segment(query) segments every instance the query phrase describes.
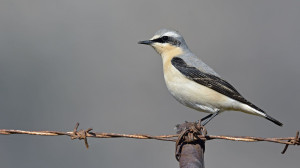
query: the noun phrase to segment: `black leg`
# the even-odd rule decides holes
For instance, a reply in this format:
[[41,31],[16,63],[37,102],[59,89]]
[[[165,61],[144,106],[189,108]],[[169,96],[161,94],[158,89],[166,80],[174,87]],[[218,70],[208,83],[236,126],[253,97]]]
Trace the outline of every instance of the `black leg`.
[[218,111],[205,117],[200,120],[205,122],[202,123],[200,123],[204,126],[216,116],[221,112],[219,111]]
[[201,122],[209,118],[213,115],[213,114],[214,113],[210,114],[201,119]]

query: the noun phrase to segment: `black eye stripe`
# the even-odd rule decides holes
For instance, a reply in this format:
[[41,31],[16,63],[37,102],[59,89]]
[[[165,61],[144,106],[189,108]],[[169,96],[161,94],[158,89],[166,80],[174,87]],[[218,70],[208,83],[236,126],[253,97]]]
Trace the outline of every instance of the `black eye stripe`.
[[165,36],[164,36],[160,38],[163,40],[161,41],[168,42],[169,41],[169,37]]
[[170,38],[166,36],[162,36],[162,37],[152,40],[152,41],[160,43],[167,43],[169,39]]
[[153,42],[162,43],[169,43],[169,44],[178,46],[182,43],[181,42],[172,37],[164,36],[161,37],[153,40],[152,39]]

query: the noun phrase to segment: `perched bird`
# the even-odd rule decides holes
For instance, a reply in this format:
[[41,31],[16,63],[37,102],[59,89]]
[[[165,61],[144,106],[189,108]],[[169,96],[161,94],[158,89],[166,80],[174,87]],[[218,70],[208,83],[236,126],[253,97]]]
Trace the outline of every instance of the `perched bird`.
[[165,82],[169,91],[177,101],[186,106],[202,112],[210,113],[211,114],[201,119],[203,125],[207,124],[209,121],[221,112],[230,110],[237,111],[259,116],[265,118],[282,127],[282,123],[268,115],[262,110],[244,98],[233,86],[223,79],[212,69],[191,52],[182,36],[176,31],[165,29],[160,29],[150,40],[140,41],[137,43],[141,44],[150,45],[161,55],[163,63],[163,69]]

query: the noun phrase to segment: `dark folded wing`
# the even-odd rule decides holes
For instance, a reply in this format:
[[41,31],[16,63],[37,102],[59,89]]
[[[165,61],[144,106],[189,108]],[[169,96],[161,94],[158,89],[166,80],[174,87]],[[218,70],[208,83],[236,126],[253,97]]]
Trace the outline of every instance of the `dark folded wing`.
[[261,112],[265,112],[253,104],[245,99],[233,86],[226,81],[216,76],[211,74],[205,73],[194,67],[187,65],[186,62],[182,59],[178,57],[174,57],[171,61],[172,65],[179,71],[189,79],[194,81],[218,92],[242,103],[246,104],[255,109]]

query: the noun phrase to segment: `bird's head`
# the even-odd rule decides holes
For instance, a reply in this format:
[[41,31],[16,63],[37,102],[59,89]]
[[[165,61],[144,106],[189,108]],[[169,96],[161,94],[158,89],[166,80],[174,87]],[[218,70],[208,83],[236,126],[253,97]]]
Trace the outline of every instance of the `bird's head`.
[[181,54],[186,50],[188,49],[186,44],[182,36],[176,31],[166,29],[162,29],[158,31],[157,31],[153,37],[149,40],[141,41],[137,42],[140,44],[143,44],[152,46],[159,54],[163,56],[166,55],[173,55],[173,56]]

